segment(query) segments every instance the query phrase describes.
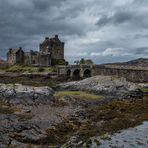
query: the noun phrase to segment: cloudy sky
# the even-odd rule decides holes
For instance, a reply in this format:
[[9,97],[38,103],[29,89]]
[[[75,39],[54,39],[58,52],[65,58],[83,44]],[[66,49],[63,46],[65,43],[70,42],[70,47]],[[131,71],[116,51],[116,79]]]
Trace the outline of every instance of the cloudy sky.
[[20,46],[27,51],[31,49],[38,50],[39,43],[43,41],[46,35],[50,37],[55,34],[59,34],[60,39],[65,42],[65,56],[66,60],[72,62],[77,59],[84,58],[89,58],[98,63],[114,62],[121,61],[125,61],[138,58],[148,58],[148,0],[74,0],[13,0],[0,0],[0,58],[6,59],[6,52],[9,47],[15,48]]

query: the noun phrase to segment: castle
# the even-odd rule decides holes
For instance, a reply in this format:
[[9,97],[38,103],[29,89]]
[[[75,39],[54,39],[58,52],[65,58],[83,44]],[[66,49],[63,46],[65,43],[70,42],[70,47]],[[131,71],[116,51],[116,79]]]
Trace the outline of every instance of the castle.
[[10,64],[22,64],[26,65],[43,66],[47,66],[56,65],[65,64],[64,55],[64,42],[61,42],[58,37],[58,35],[54,35],[56,36],[53,38],[46,37],[44,41],[39,45],[39,51],[32,51],[32,50],[29,52],[24,52],[22,48],[14,49],[10,48],[8,52],[7,53],[7,62]]

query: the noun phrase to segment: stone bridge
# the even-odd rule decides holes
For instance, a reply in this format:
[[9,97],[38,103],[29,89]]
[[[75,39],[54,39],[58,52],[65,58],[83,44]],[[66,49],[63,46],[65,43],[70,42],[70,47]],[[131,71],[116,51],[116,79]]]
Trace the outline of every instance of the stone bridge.
[[93,65],[67,65],[69,66],[62,67],[58,67],[58,75],[63,75],[69,77],[82,78],[86,77],[84,78],[89,77],[90,77],[94,75],[93,72]]
[[126,66],[122,66],[104,65],[70,65],[66,66],[61,66],[57,67],[58,75],[60,76],[64,76],[74,78],[85,78],[98,75],[113,75],[121,77],[125,77],[128,80],[134,82],[148,83],[148,67],[140,67]]

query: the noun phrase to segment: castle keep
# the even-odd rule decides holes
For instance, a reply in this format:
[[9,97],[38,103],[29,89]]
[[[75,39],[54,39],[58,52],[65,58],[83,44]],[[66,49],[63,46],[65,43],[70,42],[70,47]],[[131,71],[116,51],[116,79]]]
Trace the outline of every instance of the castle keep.
[[46,37],[44,41],[39,45],[39,51],[32,51],[32,50],[29,52],[24,52],[22,48],[16,49],[14,49],[10,48],[7,54],[7,62],[11,64],[23,64],[28,65],[45,66],[49,66],[59,64],[65,64],[64,55],[64,42],[61,42],[58,37],[58,35],[54,35],[56,36],[53,38]]

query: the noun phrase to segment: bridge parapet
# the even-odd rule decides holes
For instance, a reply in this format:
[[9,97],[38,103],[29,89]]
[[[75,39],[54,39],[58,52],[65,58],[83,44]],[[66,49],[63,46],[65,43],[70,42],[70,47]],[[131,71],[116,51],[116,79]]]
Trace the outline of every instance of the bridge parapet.
[[102,65],[67,65],[69,66],[58,67],[58,75],[62,75],[70,77],[87,77],[99,75],[116,75],[120,77],[124,77],[128,80],[133,82],[137,82],[148,83],[148,68],[143,68],[141,67],[136,69],[134,66],[134,68],[130,66],[131,67],[126,66],[126,67]]
[[71,68],[79,68],[77,69],[84,68],[91,68],[95,65],[69,65],[64,67],[66,67],[66,69]]

